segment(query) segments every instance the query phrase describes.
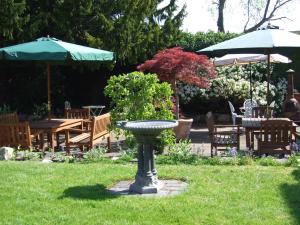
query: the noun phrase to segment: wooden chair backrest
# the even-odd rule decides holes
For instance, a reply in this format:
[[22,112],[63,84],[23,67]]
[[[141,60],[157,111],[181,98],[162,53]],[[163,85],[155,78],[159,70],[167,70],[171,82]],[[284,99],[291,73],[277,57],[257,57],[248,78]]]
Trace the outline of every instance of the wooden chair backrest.
[[264,145],[265,146],[286,146],[290,144],[292,139],[293,126],[293,122],[292,121],[284,120],[277,120],[269,119],[271,120],[262,121],[261,124],[261,130],[260,128],[261,133],[261,137],[259,140],[260,144]]
[[20,123],[0,124],[0,146],[19,147],[19,146],[29,148],[31,147],[31,136],[29,124],[28,122],[20,122]]
[[16,112],[11,113],[5,114],[0,115],[0,124],[6,123],[4,124],[14,123],[18,123],[19,121],[18,116]]
[[90,109],[86,108],[82,108],[84,109],[65,109],[65,118],[70,119],[90,119]]
[[252,110],[252,114],[254,118],[271,118],[273,114],[274,108],[275,107],[265,106],[256,106],[258,107],[253,107]]
[[106,113],[106,114],[101,115],[93,118],[92,120],[92,124],[91,129],[92,130],[91,135],[91,142],[96,139],[103,136],[104,135],[109,133],[109,128],[108,130],[110,123],[111,125],[111,117],[110,113]]

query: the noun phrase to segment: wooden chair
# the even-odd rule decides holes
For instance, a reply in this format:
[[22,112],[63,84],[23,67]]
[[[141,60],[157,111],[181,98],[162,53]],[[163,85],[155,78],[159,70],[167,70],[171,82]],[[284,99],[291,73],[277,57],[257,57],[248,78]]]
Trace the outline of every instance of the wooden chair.
[[11,113],[5,114],[0,115],[0,124],[6,123],[4,124],[14,123],[18,123],[19,121],[18,116],[16,112]]
[[[290,144],[292,143],[293,127],[293,122],[288,120],[270,119],[271,120],[262,121],[261,124],[260,130],[258,135],[257,135],[258,143],[257,153],[260,155],[265,154],[289,154],[291,153]],[[255,133],[256,135],[258,133],[256,131]]]
[[5,146],[18,148],[19,147],[27,149],[32,149],[32,138],[35,137],[31,134],[29,124],[28,122],[22,122],[18,123],[0,124],[0,146]]
[[84,109],[65,109],[65,118],[70,119],[88,119],[92,118],[90,116],[90,109],[82,108]]
[[[91,130],[86,130],[70,129],[66,130],[66,151],[68,155],[70,152],[70,148],[76,146],[78,146],[82,152],[86,146],[87,150],[92,148],[96,145],[99,144],[102,139],[107,138],[107,143],[109,151],[111,149],[110,134],[108,127],[111,123],[111,117],[110,113],[107,113],[102,115],[92,118],[91,126]],[[70,132],[76,132],[76,130],[79,134],[73,137],[70,137]]]
[[269,118],[273,117],[273,115],[274,107],[266,106],[257,106],[252,108],[252,116],[255,118]]
[[[214,148],[217,156],[217,151],[226,151],[226,148],[231,147],[237,147],[237,150],[239,150],[240,144],[240,127],[237,125],[215,125],[213,115],[211,112],[208,112],[206,116],[206,120],[208,128],[211,145],[211,156],[213,157],[213,152]],[[222,128],[221,132],[220,128]]]

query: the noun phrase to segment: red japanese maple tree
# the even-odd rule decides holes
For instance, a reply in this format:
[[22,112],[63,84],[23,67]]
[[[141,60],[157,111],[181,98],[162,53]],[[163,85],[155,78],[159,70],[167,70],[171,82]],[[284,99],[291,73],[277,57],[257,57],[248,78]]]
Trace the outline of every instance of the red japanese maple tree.
[[213,78],[216,77],[215,69],[213,64],[209,60],[206,56],[184,51],[181,47],[175,47],[173,48],[160,51],[150,60],[145,61],[145,62],[137,67],[138,70],[143,71],[149,72],[156,73],[161,81],[165,81],[171,83],[173,89],[175,94],[176,104],[176,118],[179,119],[179,99],[178,95],[177,86],[178,81],[197,86],[203,88],[208,88],[209,84],[209,78]]

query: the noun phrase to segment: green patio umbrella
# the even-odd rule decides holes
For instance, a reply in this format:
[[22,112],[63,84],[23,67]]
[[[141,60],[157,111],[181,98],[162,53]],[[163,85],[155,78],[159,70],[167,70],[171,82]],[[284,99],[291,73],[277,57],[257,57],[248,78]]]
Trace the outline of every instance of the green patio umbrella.
[[197,51],[197,53],[201,54],[205,54],[209,56],[221,56],[227,54],[249,53],[262,54],[267,55],[268,70],[267,75],[268,86],[267,87],[267,101],[269,105],[269,93],[270,71],[270,58],[271,54],[281,54],[287,56],[294,53],[300,53],[300,35],[295,34],[284,30],[276,29],[272,28],[269,24],[266,29],[263,29],[248,33],[240,36],[220,43]]
[[114,53],[109,51],[102,50],[88,47],[65,42],[62,41],[55,38],[46,37],[42,37],[34,41],[16,45],[0,48],[0,60],[19,61],[39,61],[46,62],[47,68],[47,81],[48,103],[48,118],[50,118],[51,110],[51,103],[50,80],[50,64],[54,62],[82,61],[110,61],[114,60]]

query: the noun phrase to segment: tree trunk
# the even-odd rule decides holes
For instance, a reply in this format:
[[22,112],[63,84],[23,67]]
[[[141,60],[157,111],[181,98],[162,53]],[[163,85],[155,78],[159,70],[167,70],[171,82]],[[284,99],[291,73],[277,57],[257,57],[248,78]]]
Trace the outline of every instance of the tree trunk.
[[180,119],[179,118],[179,97],[177,85],[176,80],[173,81],[173,86],[175,97],[175,112],[176,120]]
[[219,0],[218,7],[218,18],[217,22],[218,32],[225,32],[224,25],[224,9],[226,0]]

